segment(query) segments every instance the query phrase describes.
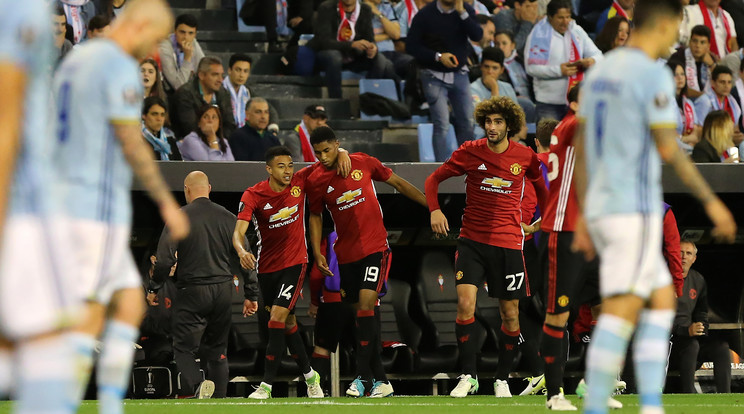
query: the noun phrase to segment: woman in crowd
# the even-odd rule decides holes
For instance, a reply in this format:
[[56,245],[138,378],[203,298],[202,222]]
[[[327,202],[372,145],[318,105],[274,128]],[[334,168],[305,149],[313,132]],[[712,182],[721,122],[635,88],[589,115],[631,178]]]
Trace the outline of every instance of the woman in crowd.
[[678,105],[679,111],[677,130],[680,145],[688,154],[691,153],[693,148],[700,140],[702,128],[693,103],[686,95],[687,91],[687,80],[683,63],[677,60],[671,60],[667,63],[673,74],[676,86],[676,100]]
[[165,103],[161,98],[153,96],[145,98],[142,113],[142,131],[145,138],[149,144],[153,147],[154,155],[156,160],[166,161],[181,160],[182,158],[180,153],[173,133],[168,129],[164,127],[165,121],[167,114]]
[[235,161],[227,140],[223,137],[221,113],[219,107],[208,104],[204,104],[197,113],[199,120],[197,130],[190,133],[182,140],[177,144],[185,161]]
[[523,97],[532,99],[530,92],[531,88],[527,74],[524,68],[524,58],[519,53],[517,49],[513,33],[509,31],[497,31],[494,37],[495,46],[501,49],[505,56],[504,65],[505,70],[500,79],[512,85],[517,95]]
[[628,19],[622,16],[615,16],[608,20],[601,32],[597,35],[596,42],[597,47],[601,50],[603,54],[608,52],[613,49],[625,46],[630,34],[630,27]]
[[726,154],[728,149],[734,146],[732,138],[734,131],[734,125],[729,114],[725,111],[720,110],[710,112],[704,122],[701,141],[694,148],[692,154],[693,161],[697,163],[703,163],[738,162],[738,157],[730,157]]
[[152,96],[161,98],[165,102],[167,102],[167,97],[164,91],[160,73],[156,61],[150,58],[147,58],[140,63],[140,69],[142,77],[142,83],[144,87],[144,98],[150,97]]

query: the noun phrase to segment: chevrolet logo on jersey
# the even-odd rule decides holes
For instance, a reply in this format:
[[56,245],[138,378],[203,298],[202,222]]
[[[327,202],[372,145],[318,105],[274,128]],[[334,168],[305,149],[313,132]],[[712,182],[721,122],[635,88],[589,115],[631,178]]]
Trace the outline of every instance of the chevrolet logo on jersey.
[[362,191],[361,189],[357,189],[355,190],[350,190],[345,192],[339,197],[336,199],[337,204],[340,204],[352,202],[354,200],[358,197],[362,195]]
[[295,205],[291,207],[284,207],[278,212],[270,216],[269,222],[273,223],[274,222],[288,219],[298,211],[298,205]]
[[496,188],[500,189],[504,187],[509,187],[512,185],[512,181],[508,181],[500,178],[498,177],[494,177],[492,178],[485,178],[482,182],[482,184],[490,185],[492,188]]

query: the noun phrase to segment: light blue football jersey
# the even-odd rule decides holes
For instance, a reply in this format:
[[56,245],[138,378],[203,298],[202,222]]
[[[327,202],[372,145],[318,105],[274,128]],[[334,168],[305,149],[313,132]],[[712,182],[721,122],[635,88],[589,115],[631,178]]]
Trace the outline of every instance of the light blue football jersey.
[[676,128],[678,111],[675,99],[675,86],[671,71],[664,65],[652,60],[640,50],[631,48],[622,48],[610,53],[589,71],[582,86],[579,115],[585,123],[585,150],[588,184],[584,213],[589,220],[607,215],[636,213],[661,215],[662,211],[661,161],[651,134],[653,128]]
[[54,87],[58,125],[56,133],[57,148],[55,158],[65,189],[65,207],[67,214],[74,218],[87,219],[113,224],[131,224],[131,193],[132,171],[125,158],[119,141],[114,134],[113,126],[118,123],[133,123],[139,125],[143,93],[137,61],[109,39],[93,39],[74,49],[65,59],[57,70],[54,80]]
[[50,162],[52,146],[52,124],[50,120],[50,106],[52,70],[55,57],[51,27],[51,15],[44,0],[0,0],[0,48],[0,62],[9,63],[22,69],[27,74],[27,80],[24,101],[20,147],[10,191],[9,212],[10,216],[23,215],[37,215],[46,214],[56,208],[54,204],[57,199],[52,193],[55,188]]

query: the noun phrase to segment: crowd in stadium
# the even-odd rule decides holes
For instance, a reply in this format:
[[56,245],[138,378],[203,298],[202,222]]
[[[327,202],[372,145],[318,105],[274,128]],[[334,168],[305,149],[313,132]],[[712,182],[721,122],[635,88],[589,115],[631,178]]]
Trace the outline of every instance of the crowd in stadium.
[[[230,6],[244,23],[265,32],[265,54],[281,55],[283,75],[320,76],[330,101],[345,99],[350,79],[392,80],[392,96],[358,96],[363,113],[373,107],[393,125],[433,124],[425,141],[439,166],[419,189],[375,157],[345,147],[344,131],[328,127],[330,111],[320,100],[291,115],[275,104],[276,96],[257,94],[250,79],[257,58],[246,52],[217,57],[200,42],[201,14],[170,15],[167,2],[138,0],[52,0],[51,29],[54,39],[55,161],[70,212],[68,231],[82,252],[95,252],[80,264],[86,315],[64,340],[78,371],[90,376],[98,339],[102,342],[96,380],[100,404],[118,413],[125,391],[138,396],[227,397],[229,379],[242,369],[259,384],[248,397],[268,400],[283,373],[299,374],[311,399],[331,395],[331,352],[347,341],[346,396],[381,398],[394,394],[388,370],[408,364],[407,374],[426,363],[412,342],[447,328],[455,343],[433,349],[435,369],[459,374],[448,393],[459,399],[480,391],[478,371],[493,373],[495,397],[545,393],[547,408],[560,411],[577,410],[564,394],[565,373],[587,370],[575,389],[593,413],[623,405],[598,391],[600,381],[608,391],[639,390],[642,406],[662,409],[653,385],[665,385],[660,364],[678,380],[668,390],[696,393],[695,374],[702,362],[714,361],[715,392],[731,392],[731,354],[726,341],[710,332],[706,280],[693,268],[698,251],[694,240],[681,238],[671,205],[646,206],[652,235],[629,240],[664,256],[663,272],[641,251],[637,269],[622,261],[617,268],[664,274],[646,285],[599,284],[606,267],[582,244],[584,196],[582,152],[585,110],[583,89],[622,96],[617,84],[591,78],[590,69],[607,58],[652,74],[674,75],[675,101],[667,100],[661,81],[638,93],[653,126],[676,130],[672,151],[656,137],[661,159],[673,165],[705,207],[721,240],[733,243],[735,224],[726,207],[707,186],[683,175],[683,163],[737,163],[744,148],[744,50],[737,42],[737,28],[744,31],[744,1],[680,0],[685,10],[675,45],[649,62],[630,52],[634,35],[652,37],[648,15],[674,24],[676,5],[645,5],[634,32],[635,0],[593,1],[583,0],[239,0]],[[452,212],[440,206],[439,185],[447,179],[465,175],[466,199],[455,259],[445,257],[439,268],[449,268],[447,309],[429,305],[432,293],[445,291],[444,279],[421,281],[415,294],[388,276],[392,254],[374,181],[386,183],[430,216],[432,233],[446,239]],[[268,178],[245,190],[235,211],[210,200],[210,177],[196,170],[184,177],[185,207],[180,209],[152,159],[162,161],[265,161]],[[132,171],[158,206],[166,226],[157,244],[149,247],[146,266],[137,273],[127,252],[132,214],[129,199]],[[638,332],[631,350],[638,371],[627,378],[612,370],[623,361],[635,322],[599,317],[606,300],[628,292],[653,304],[638,309]],[[135,372],[130,389],[131,342],[139,346],[138,366],[174,366],[180,375],[176,392],[162,393],[151,369]],[[51,367],[54,382],[78,403],[86,383],[62,377],[69,364]],[[402,310],[384,308],[415,296],[430,327],[418,327]],[[410,320],[412,329],[391,345],[383,332],[390,317]],[[672,284],[677,307],[654,308],[655,295]],[[257,322],[254,332],[231,328],[236,314]],[[531,373],[524,388],[516,387],[510,376],[518,366]],[[19,390],[39,383],[42,370],[37,362]],[[659,166],[637,181],[651,194]],[[114,149],[107,141],[83,140],[99,134],[122,144]],[[307,315],[315,320],[311,336],[299,320]],[[303,286],[309,287],[307,308],[299,308]],[[139,65],[139,81],[128,72],[134,57]],[[593,351],[584,352],[596,332],[601,332]],[[16,178],[32,184],[37,176],[29,173]],[[606,101],[591,102],[602,117]],[[48,343],[34,352],[47,352],[61,343]],[[34,211],[29,195],[20,208]],[[89,196],[93,188],[101,188],[101,199]],[[144,289],[148,307],[138,306]],[[604,135],[600,123],[591,134]]]

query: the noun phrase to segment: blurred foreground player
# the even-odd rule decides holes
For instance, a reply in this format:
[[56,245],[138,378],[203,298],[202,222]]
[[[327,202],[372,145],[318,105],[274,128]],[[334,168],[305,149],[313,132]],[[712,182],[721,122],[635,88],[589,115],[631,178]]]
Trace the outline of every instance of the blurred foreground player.
[[526,180],[533,181],[538,203],[543,211],[547,192],[537,156],[531,149],[508,139],[520,131],[524,120],[524,113],[517,103],[506,97],[499,97],[483,101],[475,109],[475,120],[486,132],[485,138],[465,143],[426,180],[426,194],[431,217],[431,227],[435,233],[446,235],[449,230],[448,222],[439,205],[438,188],[440,183],[451,177],[466,175],[466,203],[456,257],[456,280],[458,299],[456,329],[462,374],[456,387],[450,393],[451,397],[461,398],[478,391],[479,385],[476,370],[476,356],[478,352],[477,327],[474,316],[478,288],[487,282],[489,297],[498,298],[502,324],[498,333],[499,347],[499,360],[494,387],[495,397],[512,397],[506,380],[512,369],[520,341],[519,299],[531,295],[523,257],[524,232],[521,226],[523,194]]
[[675,86],[671,71],[657,63],[657,59],[665,57],[676,40],[682,15],[682,4],[677,0],[638,0],[634,18],[635,27],[627,47],[612,52],[589,73],[583,85],[578,130],[574,140],[576,148],[575,184],[579,205],[586,221],[581,218],[576,223],[573,247],[592,257],[595,245],[600,256],[600,292],[603,299],[601,313],[588,351],[586,380],[588,389],[584,411],[591,414],[607,412],[607,400],[615,385],[616,375],[622,367],[630,337],[636,330],[633,351],[642,414],[663,413],[661,394],[664,383],[670,332],[674,316],[675,298],[671,277],[659,248],[662,244],[662,211],[661,160],[670,165],[704,207],[714,226],[713,237],[722,241],[733,243],[737,227],[730,212],[712,191],[690,160],[677,146]]
[[137,60],[146,57],[168,33],[173,22],[170,8],[164,0],[130,0],[115,21],[107,37],[86,42],[69,55],[57,71],[53,89],[55,95],[58,122],[55,152],[55,161],[65,194],[65,213],[70,220],[72,243],[75,248],[75,266],[67,272],[76,279],[81,297],[88,301],[87,313],[72,339],[81,371],[79,389],[72,391],[80,399],[93,362],[93,351],[97,337],[103,331],[101,339],[103,346],[98,362],[97,379],[100,412],[106,414],[123,413],[122,401],[129,384],[134,350],[133,346],[144,311],[144,300],[140,277],[132,258],[129,245],[132,211],[130,196],[132,173],[136,175],[158,207],[172,238],[179,240],[188,235],[188,219],[175,200],[153,160],[152,149],[142,135],[140,122],[143,93]]
[[368,393],[373,399],[393,395],[393,389],[388,381],[381,362],[379,349],[380,337],[375,315],[375,308],[379,294],[384,288],[390,265],[390,252],[380,206],[376,194],[373,181],[382,181],[392,186],[403,195],[424,206],[426,202],[424,195],[415,187],[394,173],[377,159],[366,154],[356,153],[351,155],[351,173],[345,178],[337,176],[335,170],[338,160],[339,141],[331,128],[324,126],[315,129],[309,137],[316,156],[322,165],[308,177],[308,196],[310,212],[310,237],[316,264],[324,275],[332,275],[321,247],[321,235],[323,226],[322,213],[324,207],[330,211],[338,236],[334,249],[338,258],[340,277],[340,290],[343,302],[355,305],[357,320],[357,350],[356,355],[358,375],[345,393],[350,396],[360,397]]
[[51,69],[56,60],[50,23],[51,16],[43,0],[16,1],[0,0],[0,87],[4,100],[0,108],[0,231],[2,237],[0,253],[0,395],[7,396],[12,386],[13,413],[73,413],[74,398],[65,392],[75,381],[72,349],[62,335],[74,320],[72,316],[77,301],[69,278],[63,277],[62,250],[70,245],[59,237],[64,236],[58,215],[60,208],[55,176],[51,168],[53,125],[48,113],[51,82]]

